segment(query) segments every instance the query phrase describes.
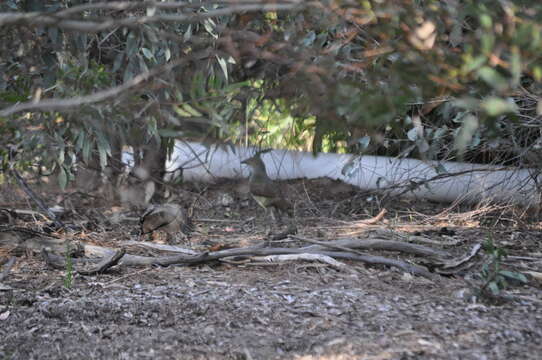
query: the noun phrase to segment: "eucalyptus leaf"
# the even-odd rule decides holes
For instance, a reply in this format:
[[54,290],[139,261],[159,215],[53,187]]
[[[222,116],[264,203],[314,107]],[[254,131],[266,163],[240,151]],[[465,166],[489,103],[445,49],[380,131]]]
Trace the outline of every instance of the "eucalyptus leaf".
[[518,48],[517,47],[513,47],[510,62],[510,71],[512,75],[512,86],[517,87],[520,83],[520,82],[522,74],[522,68],[521,55]]
[[225,77],[226,81],[228,81],[228,71],[227,64],[226,60],[222,57],[220,57],[217,55],[216,57],[218,62]]
[[497,296],[500,292],[499,286],[498,285],[495,281],[491,281],[488,285],[488,287],[493,295]]
[[121,67],[122,66],[125,54],[124,52],[119,52],[116,56],[113,65],[112,72],[114,72],[118,71]]
[[408,131],[407,134],[407,138],[412,141],[416,141],[418,137],[418,131],[416,127],[414,127]]
[[150,60],[154,60],[154,53],[153,55],[152,51],[147,48],[143,47],[141,50],[143,54],[146,58]]
[[434,168],[437,174],[448,174],[448,172],[447,170],[442,163],[438,163]]
[[481,102],[480,107],[490,116],[494,117],[508,113],[517,113],[518,109],[517,105],[512,101],[514,100],[509,100],[497,97],[488,97]]
[[472,139],[474,134],[479,127],[479,122],[477,117],[471,114],[469,114],[463,118],[462,125],[454,141],[454,148],[461,154],[466,150]]
[[88,163],[90,159],[90,155],[91,147],[92,144],[89,138],[85,137],[83,139],[82,151],[83,161],[86,163]]
[[58,178],[58,182],[61,189],[63,190],[66,188],[68,181],[68,177],[66,172],[63,166],[60,166],[59,169]]
[[97,142],[97,145],[100,163],[100,166],[103,170],[107,165],[107,151],[105,147],[99,142]]
[[126,55],[129,59],[130,58],[138,52],[139,42],[140,41],[138,36],[136,36],[135,32],[131,31],[128,35],[126,43]]
[[483,80],[489,85],[499,91],[504,91],[509,87],[509,83],[506,78],[502,76],[499,72],[492,68],[488,66],[484,66],[478,70],[478,76]]
[[506,277],[510,279],[516,280],[523,283],[528,283],[528,280],[525,275],[519,272],[515,272],[506,270],[501,270],[500,272],[499,270],[499,275]]
[[362,150],[367,149],[371,141],[371,137],[369,136],[364,136],[361,138],[357,140],[359,141],[357,141],[360,146],[360,147]]
[[178,130],[172,129],[158,129],[158,134],[163,137],[177,137],[182,136],[183,132]]

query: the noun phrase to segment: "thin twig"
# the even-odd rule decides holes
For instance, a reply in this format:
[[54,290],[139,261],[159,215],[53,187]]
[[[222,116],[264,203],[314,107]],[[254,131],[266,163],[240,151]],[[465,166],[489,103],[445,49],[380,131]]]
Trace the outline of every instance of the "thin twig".
[[103,288],[105,288],[109,287],[114,283],[132,276],[141,274],[142,273],[148,271],[152,269],[153,268],[149,267],[123,276],[114,279],[110,281],[103,285]]
[[42,12],[14,13],[0,13],[0,26],[23,24],[29,26],[52,26],[65,29],[90,33],[95,33],[112,29],[118,27],[132,27],[161,22],[192,23],[198,22],[208,18],[224,16],[242,12],[275,11],[289,11],[305,7],[304,5],[292,4],[246,4],[248,5],[230,6],[216,9],[205,12],[191,13],[160,14],[152,16],[133,16],[117,19],[104,19],[101,21],[86,21],[80,20],[64,19]]
[[364,253],[354,249],[334,244],[330,244],[329,242],[325,242],[307,238],[299,236],[291,235],[290,234],[289,238],[301,241],[323,246],[331,249],[349,252],[364,256],[368,254]]
[[144,83],[153,77],[165,72],[172,70],[176,67],[189,61],[201,57],[208,52],[204,51],[191,56],[188,56],[174,60],[164,65],[158,66],[146,72],[141,73],[130,80],[120,85],[85,96],[80,96],[64,99],[47,99],[36,102],[32,101],[16,104],[7,108],[0,110],[0,117],[5,117],[21,111],[43,111],[64,110],[83,105],[87,105],[116,98],[122,93]]
[[13,175],[18,183],[26,194],[35,202],[40,210],[42,210],[47,217],[52,220],[55,225],[59,228],[64,228],[65,226],[62,221],[58,220],[56,216],[44,203],[34,192],[28,185],[18,172],[14,169],[9,170]]

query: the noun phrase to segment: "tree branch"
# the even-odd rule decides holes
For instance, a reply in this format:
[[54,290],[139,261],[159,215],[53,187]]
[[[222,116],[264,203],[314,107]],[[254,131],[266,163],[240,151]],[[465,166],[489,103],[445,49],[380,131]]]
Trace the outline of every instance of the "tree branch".
[[210,56],[208,49],[195,54],[171,61],[171,62],[154,68],[136,76],[130,80],[118,86],[105,90],[94,93],[90,95],[73,97],[68,99],[49,99],[36,102],[32,101],[17,104],[0,110],[0,117],[8,116],[21,111],[57,111],[90,104],[112,99],[120,94],[133,88],[164,72],[170,71],[176,67],[185,63],[191,60],[204,58]]
[[295,4],[253,4],[232,6],[199,13],[157,15],[149,16],[134,16],[118,19],[109,19],[102,21],[91,21],[64,19],[67,10],[60,12],[60,17],[55,14],[50,14],[42,12],[18,13],[0,13],[0,27],[9,25],[22,24],[30,26],[51,26],[64,29],[91,33],[95,33],[119,27],[131,27],[146,24],[161,22],[194,23],[208,18],[224,16],[242,12],[273,11],[290,11],[304,8],[305,4],[293,3]]

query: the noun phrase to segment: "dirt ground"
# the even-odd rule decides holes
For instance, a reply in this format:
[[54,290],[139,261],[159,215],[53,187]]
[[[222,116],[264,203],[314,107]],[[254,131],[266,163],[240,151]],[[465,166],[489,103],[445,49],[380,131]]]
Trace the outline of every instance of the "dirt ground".
[[[38,254],[29,251],[17,258],[17,262],[0,286],[0,359],[379,359],[540,359],[542,352],[542,283],[530,276],[528,284],[510,283],[498,300],[476,296],[476,287],[481,285],[480,272],[485,259],[482,255],[473,267],[452,276],[439,276],[432,280],[407,274],[395,269],[346,261],[348,271],[340,271],[326,264],[299,261],[282,263],[265,262],[237,264],[218,262],[195,266],[141,267],[115,267],[106,273],[94,276],[75,275],[70,289],[65,286],[66,270],[50,270]],[[291,198],[295,202],[298,234],[324,241],[347,237],[363,238],[372,232],[383,229],[405,234],[420,234],[437,241],[459,240],[453,245],[436,246],[460,256],[489,237],[512,257],[503,262],[505,270],[542,272],[542,253],[540,223],[535,220],[524,222],[517,210],[474,207],[449,208],[445,205],[411,200],[382,201],[377,195],[362,195],[350,188],[335,183],[298,181],[289,183]],[[188,186],[179,190],[179,198],[192,203],[197,231],[192,238],[192,248],[199,249],[218,244],[254,243],[265,239],[268,226],[265,212],[236,190],[236,184],[227,183],[211,188]],[[123,220],[112,221],[126,210],[103,205],[73,191],[69,196],[48,196],[49,204],[59,202],[72,210],[62,219],[82,224],[84,230],[71,235],[89,244],[112,247],[124,240],[137,238],[137,223],[128,214]],[[19,190],[3,189],[0,208],[28,209],[29,203]],[[370,226],[360,222],[376,215],[383,208],[389,210],[383,220]],[[416,262],[421,259],[382,251],[369,253]],[[18,219],[18,226],[37,227],[40,219]],[[10,257],[9,250],[0,249],[0,258]]]

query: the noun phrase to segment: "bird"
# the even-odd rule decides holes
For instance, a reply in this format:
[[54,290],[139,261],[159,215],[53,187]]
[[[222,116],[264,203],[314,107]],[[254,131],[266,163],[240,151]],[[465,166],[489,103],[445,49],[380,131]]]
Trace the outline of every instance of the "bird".
[[293,217],[293,205],[287,200],[284,197],[279,186],[272,180],[268,177],[265,165],[260,156],[261,152],[258,153],[240,163],[248,165],[251,169],[251,174],[249,178],[249,190],[252,196],[259,205],[267,211],[270,210],[273,221],[276,221],[273,210],[277,210],[277,213],[280,223],[281,219],[280,212],[286,212],[291,217]]
[[140,217],[140,236],[149,235],[154,241],[163,243],[164,242],[173,243],[189,239],[190,234],[193,230],[193,224],[191,219],[183,208],[177,204],[170,203],[161,205],[150,205]]

